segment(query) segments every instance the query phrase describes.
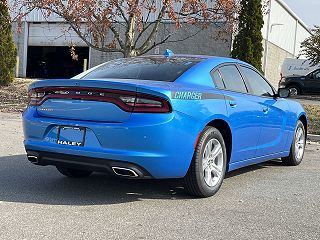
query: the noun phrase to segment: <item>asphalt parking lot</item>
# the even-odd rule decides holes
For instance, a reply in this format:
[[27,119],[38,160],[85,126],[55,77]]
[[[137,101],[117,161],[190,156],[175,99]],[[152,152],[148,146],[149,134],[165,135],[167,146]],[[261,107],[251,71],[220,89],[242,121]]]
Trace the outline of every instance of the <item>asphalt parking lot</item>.
[[236,171],[228,174],[221,189],[216,196],[206,199],[194,199],[185,194],[179,182],[168,180],[163,181],[151,180],[131,180],[119,179],[97,173],[90,178],[77,180],[65,178],[56,171],[54,167],[37,167],[27,162],[22,143],[22,129],[19,115],[0,114],[0,239],[316,239],[320,239],[320,145],[308,145],[304,162],[298,167],[284,167],[277,160]]

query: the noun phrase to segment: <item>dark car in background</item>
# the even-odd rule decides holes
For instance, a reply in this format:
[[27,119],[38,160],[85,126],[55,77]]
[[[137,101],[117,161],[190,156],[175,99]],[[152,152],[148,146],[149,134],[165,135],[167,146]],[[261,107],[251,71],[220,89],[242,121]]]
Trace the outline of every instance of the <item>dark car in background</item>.
[[280,80],[279,84],[279,88],[287,88],[290,90],[290,94],[291,96],[295,96],[301,94],[320,94],[320,69],[318,69],[310,73],[305,76],[295,76],[285,77]]

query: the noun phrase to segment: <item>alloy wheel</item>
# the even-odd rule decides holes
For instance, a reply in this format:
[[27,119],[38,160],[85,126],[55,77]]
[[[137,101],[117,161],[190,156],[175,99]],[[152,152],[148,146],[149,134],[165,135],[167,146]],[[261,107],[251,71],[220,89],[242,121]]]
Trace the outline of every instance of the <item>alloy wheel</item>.
[[292,96],[297,96],[299,92],[297,88],[293,87],[289,88],[289,89],[291,97]]
[[204,180],[206,184],[210,187],[213,187],[217,185],[220,180],[222,176],[223,166],[223,159],[224,159],[222,146],[221,146],[220,142],[216,139],[211,139],[206,145],[203,154],[202,158],[203,174]]
[[303,156],[305,148],[305,134],[303,129],[301,128],[303,127],[298,127],[300,128],[297,128],[295,139],[295,155],[298,160],[300,160]]

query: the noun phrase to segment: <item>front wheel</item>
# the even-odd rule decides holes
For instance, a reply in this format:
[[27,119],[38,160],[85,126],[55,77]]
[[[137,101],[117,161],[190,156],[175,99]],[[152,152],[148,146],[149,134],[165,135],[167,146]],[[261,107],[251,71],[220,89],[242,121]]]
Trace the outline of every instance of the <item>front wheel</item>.
[[292,85],[294,86],[291,86],[288,88],[290,92],[290,96],[298,96],[301,92],[300,88],[296,86]]
[[302,162],[304,155],[306,143],[306,133],[305,128],[302,122],[299,120],[296,127],[294,136],[290,151],[290,155],[288,157],[282,158],[282,162],[286,165],[291,166],[296,166],[300,164]]
[[192,162],[186,175],[184,179],[184,183],[186,192],[191,195],[199,197],[209,197],[214,195],[218,191],[222,184],[225,175],[227,159],[226,148],[224,140],[222,135],[219,130],[213,127],[206,127],[201,135],[197,145],[195,151]]
[[92,171],[78,170],[79,169],[67,168],[58,166],[56,167],[59,172],[65,176],[72,178],[82,178],[90,176],[92,173]]

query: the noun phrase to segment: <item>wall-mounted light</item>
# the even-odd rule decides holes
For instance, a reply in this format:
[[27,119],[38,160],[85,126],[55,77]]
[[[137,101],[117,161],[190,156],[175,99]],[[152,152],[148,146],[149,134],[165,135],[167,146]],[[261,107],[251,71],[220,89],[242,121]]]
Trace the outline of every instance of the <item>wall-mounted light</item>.
[[273,23],[272,25],[271,23],[270,30],[270,34],[272,31],[273,27],[278,26],[282,26],[285,24],[279,23]]

